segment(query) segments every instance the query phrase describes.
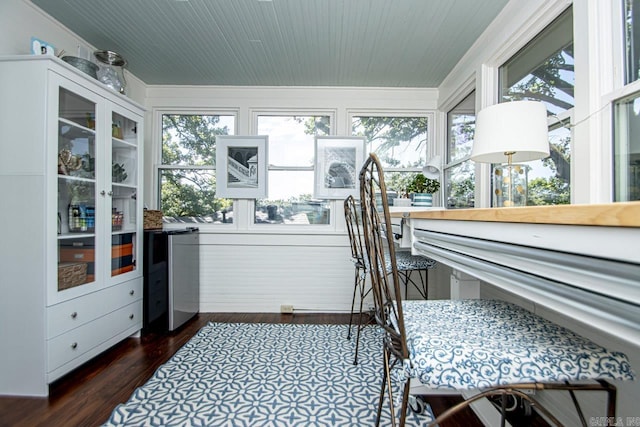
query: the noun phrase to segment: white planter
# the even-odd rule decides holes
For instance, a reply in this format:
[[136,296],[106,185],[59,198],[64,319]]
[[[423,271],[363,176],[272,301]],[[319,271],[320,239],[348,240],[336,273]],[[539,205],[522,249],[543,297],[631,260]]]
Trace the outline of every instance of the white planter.
[[394,198],[393,201],[393,206],[396,207],[410,207],[412,203],[411,199],[407,198]]

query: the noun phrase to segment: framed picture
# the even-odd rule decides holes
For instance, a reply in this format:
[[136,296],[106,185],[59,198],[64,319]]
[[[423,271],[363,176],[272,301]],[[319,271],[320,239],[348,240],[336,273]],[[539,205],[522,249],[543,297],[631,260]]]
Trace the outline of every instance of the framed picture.
[[359,198],[359,171],[365,159],[365,137],[351,137],[317,136],[315,142],[315,168],[314,197],[322,199],[345,199],[349,194]]
[[268,136],[240,136],[218,135],[216,139],[216,197],[225,198],[251,199],[256,198],[266,198],[267,194]]

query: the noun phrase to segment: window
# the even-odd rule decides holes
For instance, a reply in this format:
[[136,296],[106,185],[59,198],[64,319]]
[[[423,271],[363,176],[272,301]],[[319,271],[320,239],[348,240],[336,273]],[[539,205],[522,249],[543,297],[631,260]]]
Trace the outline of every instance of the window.
[[475,91],[466,97],[457,105],[447,113],[447,132],[446,165],[444,169],[444,180],[446,203],[446,207],[450,209],[463,208],[474,208],[475,174],[475,163],[469,159],[474,139],[476,113],[475,112]]
[[[625,44],[626,62],[625,71],[626,69],[625,81],[627,84],[640,79],[640,0],[623,0],[624,4],[625,18]],[[639,25],[635,25],[635,21],[639,21]]]
[[[640,133],[640,94],[636,92],[617,100],[614,104],[614,139],[613,156],[614,178],[614,201],[629,201],[640,200],[640,141],[638,137]],[[624,0],[625,24],[626,77],[625,82],[637,89],[637,84],[632,84],[640,79],[640,25],[635,25],[636,20],[640,21],[640,0]]]
[[561,125],[569,121],[571,112],[574,106],[574,65],[573,42],[573,10],[569,8],[525,47],[505,63],[500,69],[500,98],[502,103],[517,100],[536,100],[545,103],[552,123],[550,130],[550,156],[541,160],[527,163],[528,169],[528,205],[541,205],[570,203],[570,190],[571,134],[569,129]]
[[179,114],[162,114],[162,148],[161,163],[158,169],[159,191],[159,207],[163,212],[164,220],[170,222],[201,223],[233,223],[233,200],[216,198],[215,159],[215,149],[216,135],[232,135],[235,128],[235,116],[229,115]]
[[368,145],[366,151],[376,153],[385,171],[385,182],[388,190],[393,193],[389,197],[402,196],[406,191],[408,181],[416,172],[420,172],[426,163],[426,156],[429,131],[429,117],[367,116],[352,116],[352,135],[365,137]]
[[268,156],[269,160],[268,181],[268,199],[256,199],[254,223],[259,224],[330,224],[331,205],[329,200],[313,199],[314,183],[314,155],[316,135],[330,135],[330,117],[310,115],[265,115],[257,116],[257,135],[268,135],[269,139]]

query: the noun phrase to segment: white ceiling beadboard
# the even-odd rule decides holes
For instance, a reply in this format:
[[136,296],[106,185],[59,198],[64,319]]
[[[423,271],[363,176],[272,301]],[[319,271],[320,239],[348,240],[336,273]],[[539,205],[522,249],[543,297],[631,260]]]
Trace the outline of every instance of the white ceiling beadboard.
[[127,69],[147,84],[154,85],[343,86],[360,87],[437,87],[505,5],[507,0],[189,0],[31,0],[34,4],[95,47],[120,53],[128,62]]

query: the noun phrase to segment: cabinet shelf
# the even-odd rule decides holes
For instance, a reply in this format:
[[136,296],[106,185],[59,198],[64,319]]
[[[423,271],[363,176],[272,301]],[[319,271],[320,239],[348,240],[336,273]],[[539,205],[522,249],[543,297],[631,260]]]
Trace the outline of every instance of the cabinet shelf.
[[81,232],[64,232],[66,233],[59,234],[58,237],[59,240],[66,240],[86,238],[91,238],[95,237],[95,233]]
[[117,188],[128,189],[134,189],[138,188],[134,185],[130,184],[126,184],[113,182],[112,185],[113,190],[114,188],[114,194]]
[[81,125],[73,121],[63,118],[59,118],[59,135],[65,138],[73,139],[78,138],[86,138],[95,137],[95,130]]
[[97,181],[93,178],[88,178],[70,175],[66,175],[58,173],[58,177],[59,179],[66,180],[71,182],[75,182],[90,183],[94,184]]
[[123,149],[136,150],[137,148],[136,144],[117,138],[113,137],[112,140],[112,148],[115,150],[119,149]]

